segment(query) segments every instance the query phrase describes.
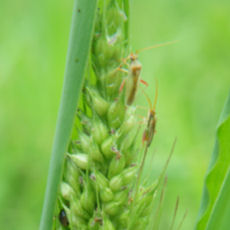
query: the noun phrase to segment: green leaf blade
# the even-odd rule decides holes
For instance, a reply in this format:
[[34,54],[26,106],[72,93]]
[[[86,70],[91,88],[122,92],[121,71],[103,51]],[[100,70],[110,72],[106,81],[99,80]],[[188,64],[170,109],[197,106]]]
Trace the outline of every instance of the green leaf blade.
[[197,224],[196,226],[196,230],[208,230],[227,229],[222,226],[229,226],[230,222],[230,201],[228,195],[230,191],[230,177],[229,173],[230,163],[230,94],[228,99],[223,112],[221,116],[219,124],[217,128],[217,133],[216,142],[209,167],[206,176],[201,206]]
[[64,83],[58,116],[56,129],[52,151],[52,154],[50,164],[48,178],[44,204],[42,214],[40,225],[40,230],[50,230],[52,226],[53,216],[57,195],[58,188],[60,179],[64,156],[67,148],[72,128],[77,105],[82,85],[91,42],[96,12],[97,0],[75,0],[74,5],[68,52],[67,57],[66,69],[64,79]]

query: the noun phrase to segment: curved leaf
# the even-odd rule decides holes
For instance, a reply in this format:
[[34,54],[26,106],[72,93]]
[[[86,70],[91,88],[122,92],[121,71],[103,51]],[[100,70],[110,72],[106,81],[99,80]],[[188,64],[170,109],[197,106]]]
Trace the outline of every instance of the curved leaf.
[[230,188],[230,127],[230,94],[227,100],[217,128],[216,141],[210,164],[207,172],[204,184],[203,196],[197,223],[196,230],[221,230],[230,229],[227,227],[225,227],[230,225],[230,200],[229,198]]
[[64,79],[64,83],[61,100],[53,146],[46,191],[40,226],[40,230],[50,230],[52,226],[53,216],[59,183],[61,176],[61,171],[63,163],[64,155],[66,151],[71,133],[78,100],[80,94],[86,65],[91,42],[94,23],[94,20],[96,13],[97,0],[75,0],[73,12],[72,22],[69,45],[67,57],[66,69]]

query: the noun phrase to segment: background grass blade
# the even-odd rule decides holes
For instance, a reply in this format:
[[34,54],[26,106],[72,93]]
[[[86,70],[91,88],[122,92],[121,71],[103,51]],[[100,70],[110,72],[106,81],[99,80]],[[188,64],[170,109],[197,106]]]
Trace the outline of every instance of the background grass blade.
[[78,100],[81,90],[82,83],[91,41],[92,34],[95,15],[97,2],[96,0],[77,0],[74,4],[72,23],[67,59],[62,96],[58,117],[56,130],[52,152],[45,198],[41,220],[40,226],[40,230],[47,230],[51,229],[59,182],[61,175],[61,170],[63,162],[64,154],[67,148],[72,127]]
[[206,229],[209,230],[225,229],[229,229],[230,219],[230,202],[229,198],[230,186],[230,171],[228,167],[228,170],[227,175],[222,186],[221,190],[214,207],[208,222],[207,227]]
[[230,222],[230,202],[229,198],[230,186],[230,128],[230,93],[218,125],[217,132],[216,142],[209,167],[207,173],[204,188],[202,201],[200,211],[196,228],[198,230],[207,230],[228,229]]

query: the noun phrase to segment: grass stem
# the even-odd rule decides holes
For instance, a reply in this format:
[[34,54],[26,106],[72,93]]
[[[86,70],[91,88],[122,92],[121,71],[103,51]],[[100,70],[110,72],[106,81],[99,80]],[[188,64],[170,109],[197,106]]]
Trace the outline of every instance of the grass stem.
[[61,176],[64,154],[67,148],[72,128],[77,105],[81,89],[89,51],[91,42],[96,12],[97,0],[75,0],[74,4],[72,22],[67,58],[66,69],[64,79],[64,83],[58,116],[56,129],[52,151],[45,197],[40,225],[40,230],[50,230],[52,226],[53,218],[59,183]]

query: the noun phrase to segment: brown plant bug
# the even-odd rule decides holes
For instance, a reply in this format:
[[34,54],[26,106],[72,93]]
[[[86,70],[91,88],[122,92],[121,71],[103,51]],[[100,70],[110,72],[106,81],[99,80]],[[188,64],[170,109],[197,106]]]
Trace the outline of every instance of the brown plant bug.
[[137,176],[136,189],[134,195],[134,200],[136,200],[137,194],[139,190],[141,176],[143,169],[144,165],[148,150],[151,144],[155,133],[156,125],[156,111],[155,111],[158,95],[158,85],[156,80],[156,88],[155,95],[154,104],[152,105],[151,101],[148,96],[143,90],[143,92],[146,97],[149,104],[150,108],[147,120],[147,125],[144,131],[142,138],[142,142],[143,144],[146,143],[144,150],[143,157],[140,166],[139,171]]
[[170,41],[172,42],[168,42],[144,48],[136,51],[136,53],[132,53],[122,61],[126,65],[128,65],[128,69],[121,68],[123,64],[121,64],[117,69],[120,71],[127,73],[128,75],[122,82],[120,88],[120,93],[123,89],[125,84],[126,86],[126,101],[127,105],[131,105],[133,102],[135,98],[139,83],[141,83],[147,86],[148,86],[148,83],[140,78],[141,70],[142,70],[142,66],[139,60],[138,59],[138,54],[143,51],[147,50],[164,46],[175,43],[177,41]]
[[149,104],[150,108],[147,120],[147,125],[144,131],[142,138],[142,143],[144,144],[146,141],[146,146],[147,148],[151,145],[154,135],[156,131],[156,121],[157,121],[156,117],[156,113],[155,108],[156,110],[156,105],[158,97],[158,84],[156,80],[156,86],[155,97],[153,105],[152,105],[151,101],[147,95],[143,90],[143,92],[146,97]]
[[[117,69],[123,72],[128,73],[128,77],[123,80],[120,87],[120,92],[123,90],[124,86],[125,84],[126,86],[126,101],[127,105],[131,105],[133,102],[134,101],[137,90],[138,89],[139,81],[144,84],[146,85],[148,84],[144,81],[140,79],[140,75],[142,67],[142,66],[139,60],[138,59],[138,55],[136,54],[131,53],[125,60],[124,58],[124,63],[128,65],[129,65],[129,69],[127,70],[120,67]],[[127,61],[130,60],[130,63],[128,64]]]

